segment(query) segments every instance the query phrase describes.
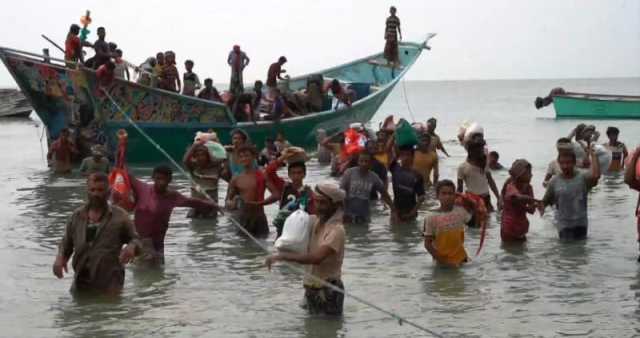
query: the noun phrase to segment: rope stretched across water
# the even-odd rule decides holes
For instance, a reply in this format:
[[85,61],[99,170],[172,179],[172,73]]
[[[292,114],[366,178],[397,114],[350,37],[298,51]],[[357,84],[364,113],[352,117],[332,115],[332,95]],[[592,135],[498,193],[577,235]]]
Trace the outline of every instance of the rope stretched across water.
[[[287,267],[296,272],[303,275],[324,286],[342,294],[348,296],[361,303],[387,315],[397,320],[400,325],[405,323],[418,329],[435,337],[443,337],[442,335],[390,311],[384,309],[362,298],[351,293],[347,293],[345,290],[327,282],[316,276],[307,272],[303,269],[287,262],[283,262]],[[144,131],[137,124],[120,106],[110,94],[106,90],[102,89],[102,91],[118,111],[120,111],[134,128],[175,166],[182,174],[188,177],[193,186],[200,191],[204,191],[178,163]],[[267,246],[262,243],[234,218],[230,216],[228,217],[235,226],[265,252],[269,254],[272,253]],[[211,201],[216,202],[206,192],[204,196]]]

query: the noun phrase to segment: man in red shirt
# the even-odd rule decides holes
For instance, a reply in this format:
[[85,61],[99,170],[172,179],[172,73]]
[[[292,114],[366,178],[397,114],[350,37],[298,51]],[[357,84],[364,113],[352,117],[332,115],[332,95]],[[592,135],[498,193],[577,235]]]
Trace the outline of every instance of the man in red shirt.
[[65,42],[65,60],[68,67],[73,68],[78,61],[84,62],[82,51],[82,44],[78,36],[80,31],[80,27],[76,24],[72,24],[71,26]]
[[102,65],[97,69],[96,74],[97,80],[99,85],[103,87],[109,86],[115,77],[115,65],[110,59],[108,62]]
[[282,56],[277,61],[269,66],[266,84],[268,88],[275,88],[277,85],[277,79],[283,80],[281,74],[287,72],[281,68],[287,61],[286,57]]

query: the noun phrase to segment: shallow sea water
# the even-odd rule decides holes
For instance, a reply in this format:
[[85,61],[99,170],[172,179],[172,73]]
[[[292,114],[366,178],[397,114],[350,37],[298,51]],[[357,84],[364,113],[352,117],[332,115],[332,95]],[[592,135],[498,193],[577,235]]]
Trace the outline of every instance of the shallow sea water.
[[[346,337],[411,337],[425,335],[347,297],[344,318],[338,319],[310,316],[298,306],[302,298],[301,277],[280,264],[269,273],[263,265],[265,255],[254,243],[238,234],[225,216],[213,221],[186,219],[187,209],[175,209],[166,242],[166,264],[161,271],[128,266],[124,291],[119,298],[74,298],[68,291],[72,276],[57,281],[50,269],[68,215],[85,200],[84,181],[78,174],[60,178],[48,173],[39,141],[42,130],[34,121],[3,119],[0,125],[0,272],[0,336],[7,337]],[[436,267],[424,249],[418,225],[389,226],[387,211],[375,204],[373,222],[367,227],[348,227],[343,277],[347,290],[445,336],[512,337],[564,337],[568,336],[619,337],[640,336],[640,268],[633,213],[638,194],[629,190],[620,175],[604,176],[589,197],[590,230],[587,242],[559,243],[549,208],[546,216],[532,215],[530,232],[525,245],[503,246],[500,241],[498,216],[492,215],[485,248],[472,262],[457,270]],[[373,120],[378,122],[388,114],[424,121],[433,115],[439,119],[438,131],[453,157],[441,159],[441,178],[455,178],[455,169],[464,159],[464,151],[454,140],[458,126],[465,119],[482,122],[490,148],[499,151],[506,167],[516,158],[527,158],[534,166],[533,190],[539,198],[543,193],[541,182],[548,162],[555,156],[554,140],[567,134],[579,120],[554,120],[552,106],[537,112],[533,106],[533,97],[546,95],[551,88],[562,85],[566,90],[639,95],[640,79],[585,80],[406,82],[406,93],[412,112],[408,112],[401,85],[395,90]],[[611,124],[621,128],[621,139],[632,149],[640,143],[640,121],[592,121],[602,131]],[[307,182],[314,183],[328,178],[328,168],[310,163]],[[467,251],[474,254],[479,242],[479,231],[472,229],[467,232]],[[187,195],[189,183],[178,174],[173,186]],[[151,168],[135,168],[137,174],[148,180]],[[508,175],[505,171],[494,174],[500,188]],[[430,197],[420,215],[438,204]],[[268,216],[274,217],[275,207],[268,207]],[[226,184],[221,185],[221,197],[226,192]]]

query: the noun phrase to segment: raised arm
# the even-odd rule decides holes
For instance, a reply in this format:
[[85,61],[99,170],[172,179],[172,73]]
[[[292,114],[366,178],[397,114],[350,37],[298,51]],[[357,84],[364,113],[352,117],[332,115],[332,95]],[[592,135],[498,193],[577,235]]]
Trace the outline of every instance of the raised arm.
[[598,181],[601,175],[600,166],[599,162],[594,149],[591,146],[589,149],[589,155],[591,159],[591,173],[590,177],[587,178],[587,184],[588,188],[592,188],[598,184]]

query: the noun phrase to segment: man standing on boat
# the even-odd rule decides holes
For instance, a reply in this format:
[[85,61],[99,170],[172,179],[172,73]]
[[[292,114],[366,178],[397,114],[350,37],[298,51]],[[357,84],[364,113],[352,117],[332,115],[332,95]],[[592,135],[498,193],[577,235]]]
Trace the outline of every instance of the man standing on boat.
[[243,78],[242,73],[245,67],[249,64],[250,60],[247,56],[245,52],[241,51],[240,46],[238,45],[234,45],[233,50],[229,54],[228,59],[228,63],[231,68],[231,76],[229,90],[235,96],[242,94],[244,90],[243,85]]
[[267,87],[272,88],[277,88],[277,79],[283,80],[282,74],[287,72],[281,68],[287,61],[286,57],[282,56],[276,62],[271,64],[269,68],[266,83]]
[[384,50],[384,56],[388,63],[393,67],[399,65],[398,45],[398,41],[402,39],[400,24],[400,20],[396,14],[396,9],[393,5],[390,8],[390,16],[386,19],[385,38],[386,42]]

